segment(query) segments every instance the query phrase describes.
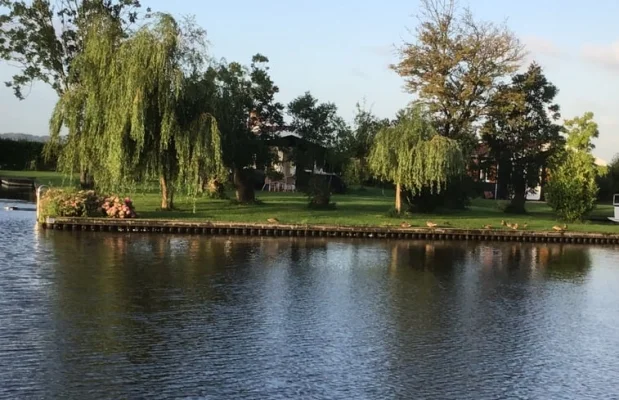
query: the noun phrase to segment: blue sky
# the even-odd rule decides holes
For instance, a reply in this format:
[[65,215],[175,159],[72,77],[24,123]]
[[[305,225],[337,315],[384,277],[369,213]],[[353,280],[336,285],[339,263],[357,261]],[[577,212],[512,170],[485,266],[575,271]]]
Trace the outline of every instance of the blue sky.
[[[336,103],[343,117],[351,121],[356,102],[364,102],[379,116],[390,117],[413,98],[402,90],[402,80],[387,67],[395,59],[394,46],[411,37],[406,29],[415,27],[419,1],[391,0],[387,2],[361,0],[303,1],[264,0],[260,2],[241,0],[219,3],[191,0],[176,1],[142,0],[143,5],[178,15],[194,14],[200,25],[207,29],[213,57],[248,63],[252,55],[258,52],[270,57],[272,77],[281,89],[279,100],[285,103],[308,90],[321,100]],[[588,111],[594,111],[601,133],[594,154],[608,161],[619,151],[619,26],[615,23],[619,12],[619,0],[598,0],[587,2],[579,0],[531,0],[511,1],[465,0],[478,18],[499,22],[506,20],[508,25],[526,44],[529,52],[528,61],[535,60],[543,66],[549,79],[560,88],[559,100],[564,118],[570,118]],[[15,99],[10,90],[0,86],[0,132],[47,133],[47,124],[55,99],[55,93],[39,82],[33,88],[28,98],[21,102]],[[14,71],[5,64],[0,64],[0,81],[6,81]]]

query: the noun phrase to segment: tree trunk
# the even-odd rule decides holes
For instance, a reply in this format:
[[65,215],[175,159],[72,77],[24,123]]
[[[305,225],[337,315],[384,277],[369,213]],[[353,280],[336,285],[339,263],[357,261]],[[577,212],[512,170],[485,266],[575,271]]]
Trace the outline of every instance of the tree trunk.
[[161,196],[162,194],[161,201],[161,209],[165,211],[169,211],[173,209],[173,199],[174,193],[173,189],[164,175],[161,175],[160,178]]
[[253,179],[253,170],[242,169],[240,168],[234,168],[234,183],[236,190],[236,198],[239,203],[250,203],[255,202],[255,191]]
[[89,190],[94,188],[94,183],[92,175],[88,172],[86,168],[82,168],[80,172],[80,186],[82,190]]
[[401,187],[400,183],[398,183],[396,184],[395,193],[395,207],[396,211],[398,214],[401,213]]
[[509,190],[508,190],[511,172],[511,164],[507,161],[499,162],[498,168],[497,179],[497,191],[496,200],[503,200],[507,199],[509,194]]
[[545,164],[543,164],[542,167],[541,171],[540,190],[540,201],[545,201],[545,187],[547,179],[547,169]]
[[522,172],[518,172],[517,176],[513,177],[514,183],[513,181],[514,195],[509,205],[506,209],[506,212],[517,214],[522,214],[526,213],[525,205],[526,199],[526,180]]

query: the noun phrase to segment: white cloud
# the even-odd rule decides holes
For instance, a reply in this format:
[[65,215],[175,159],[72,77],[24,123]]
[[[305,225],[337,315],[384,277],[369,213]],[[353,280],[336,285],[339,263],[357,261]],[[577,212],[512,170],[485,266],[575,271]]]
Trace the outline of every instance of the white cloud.
[[619,40],[606,45],[594,45],[590,44],[582,46],[581,53],[582,57],[589,61],[603,66],[619,72]]
[[528,51],[537,55],[542,55],[561,58],[569,54],[563,50],[552,41],[548,39],[542,37],[531,35],[523,38],[523,41]]

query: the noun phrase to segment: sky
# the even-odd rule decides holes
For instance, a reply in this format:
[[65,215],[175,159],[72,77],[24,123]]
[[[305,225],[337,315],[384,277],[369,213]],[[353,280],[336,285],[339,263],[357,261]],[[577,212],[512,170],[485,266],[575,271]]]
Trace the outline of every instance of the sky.
[[[270,58],[271,76],[280,89],[278,100],[285,103],[308,90],[321,101],[336,103],[341,116],[352,122],[356,103],[362,103],[380,117],[392,117],[414,97],[403,90],[403,80],[387,67],[397,60],[396,47],[413,38],[410,32],[417,24],[419,0],[391,0],[384,2],[364,0],[315,0],[311,1],[269,0],[256,1],[238,0],[225,2],[142,0],[142,4],[156,11],[165,11],[177,16],[194,15],[198,23],[208,31],[211,56],[249,64],[252,55],[259,52]],[[580,0],[461,0],[462,4],[468,5],[478,19],[507,24],[528,48],[527,63],[534,60],[542,65],[547,76],[560,90],[557,100],[561,107],[563,118],[572,118],[592,110],[600,127],[600,137],[596,142],[595,155],[609,162],[619,150],[619,25],[615,22],[619,13],[619,0],[598,0],[587,2]],[[15,99],[11,90],[0,84],[0,132],[19,132],[40,135],[47,134],[49,117],[56,99],[55,93],[42,82],[33,86],[27,99],[22,101]],[[0,61],[0,82],[7,81],[16,70]]]

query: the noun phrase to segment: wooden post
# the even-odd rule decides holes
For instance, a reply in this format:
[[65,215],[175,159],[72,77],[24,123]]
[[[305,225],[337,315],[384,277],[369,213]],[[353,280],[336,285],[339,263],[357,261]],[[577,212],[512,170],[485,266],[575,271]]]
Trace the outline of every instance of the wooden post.
[[38,223],[40,216],[40,203],[41,193],[44,187],[45,188],[47,189],[47,186],[43,185],[42,185],[38,187],[36,191],[36,218]]

